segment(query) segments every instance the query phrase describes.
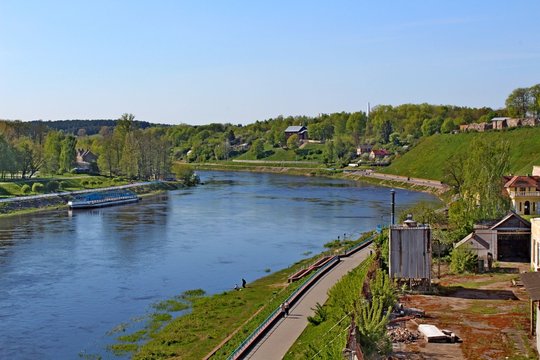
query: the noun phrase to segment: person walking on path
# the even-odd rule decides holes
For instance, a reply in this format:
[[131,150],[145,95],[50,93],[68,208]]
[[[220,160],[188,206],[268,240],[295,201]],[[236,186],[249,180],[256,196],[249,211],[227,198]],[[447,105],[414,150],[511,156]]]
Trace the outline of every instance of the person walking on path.
[[283,317],[286,317],[286,314],[285,303],[282,303],[280,306],[280,310],[282,314]]
[[286,300],[283,305],[284,305],[284,308],[285,316],[288,316],[289,314],[289,304]]

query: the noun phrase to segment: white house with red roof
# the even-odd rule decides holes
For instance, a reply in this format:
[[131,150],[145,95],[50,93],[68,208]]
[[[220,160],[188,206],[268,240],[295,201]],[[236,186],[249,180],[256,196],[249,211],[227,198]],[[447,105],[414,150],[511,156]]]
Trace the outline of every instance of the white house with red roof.
[[536,215],[540,214],[540,176],[533,175],[531,176],[504,176],[504,188],[511,200],[514,211],[520,215]]

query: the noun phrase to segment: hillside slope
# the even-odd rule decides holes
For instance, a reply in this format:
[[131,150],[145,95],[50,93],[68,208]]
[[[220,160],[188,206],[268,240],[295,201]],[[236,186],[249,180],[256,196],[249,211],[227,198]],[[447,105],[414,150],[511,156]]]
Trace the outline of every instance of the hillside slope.
[[402,156],[395,159],[391,165],[386,168],[380,170],[380,172],[392,174],[438,180],[443,180],[445,164],[449,159],[460,153],[466,154],[469,150],[469,144],[475,139],[481,137],[493,142],[509,141],[510,147],[510,173],[523,175],[531,173],[533,165],[540,165],[540,128],[520,128],[504,131],[494,131],[482,133],[438,134],[422,139],[418,145]]

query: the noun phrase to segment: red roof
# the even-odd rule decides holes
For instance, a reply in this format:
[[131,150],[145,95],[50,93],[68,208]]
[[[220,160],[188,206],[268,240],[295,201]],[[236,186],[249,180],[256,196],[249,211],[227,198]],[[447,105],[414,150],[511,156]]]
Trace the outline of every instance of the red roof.
[[376,149],[372,150],[373,154],[377,156],[377,155],[381,156],[385,156],[390,154],[391,153],[384,149]]
[[540,176],[515,176],[509,177],[505,176],[504,179],[506,181],[504,185],[505,188],[516,187],[534,187],[538,190],[540,190]]

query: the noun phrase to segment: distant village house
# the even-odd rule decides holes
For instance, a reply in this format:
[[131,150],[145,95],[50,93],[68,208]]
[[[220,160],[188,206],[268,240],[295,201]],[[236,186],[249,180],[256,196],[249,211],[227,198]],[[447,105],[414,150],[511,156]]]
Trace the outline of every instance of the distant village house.
[[95,165],[97,161],[98,157],[88,149],[77,149],[76,152],[76,168],[78,171],[85,172],[91,171],[91,170]]
[[371,160],[380,159],[390,155],[390,152],[385,149],[375,149],[371,150],[369,157]]
[[297,135],[299,140],[302,141],[307,141],[308,139],[308,132],[306,127],[304,126],[289,126],[285,131],[285,135],[286,139],[295,134]]
[[459,126],[461,132],[469,131],[473,131],[482,132],[492,129],[496,130],[500,130],[508,128],[513,128],[527,126],[534,127],[540,125],[540,120],[536,118],[521,118],[499,117],[492,118],[490,123],[482,122],[484,123],[479,123],[463,124]]
[[361,144],[363,145],[359,145],[356,150],[357,156],[363,155],[364,154],[368,154],[372,151],[373,147],[372,145],[368,144]]

